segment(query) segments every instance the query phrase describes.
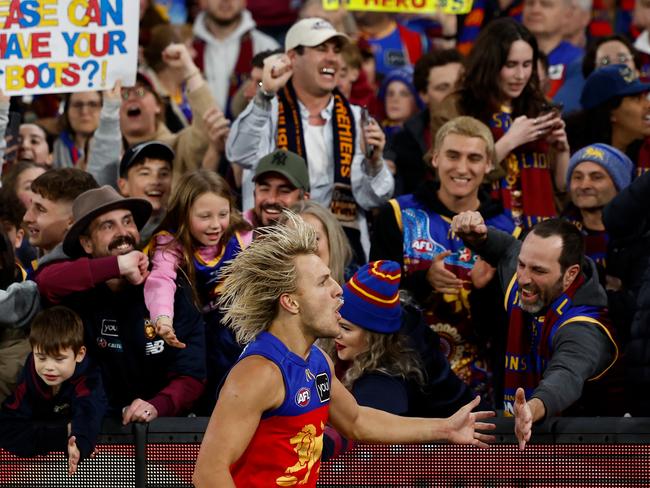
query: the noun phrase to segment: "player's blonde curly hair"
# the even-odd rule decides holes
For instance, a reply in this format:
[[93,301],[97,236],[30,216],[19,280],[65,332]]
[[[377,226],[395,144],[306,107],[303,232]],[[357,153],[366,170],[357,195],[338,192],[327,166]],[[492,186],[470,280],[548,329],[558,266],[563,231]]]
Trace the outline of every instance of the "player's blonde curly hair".
[[283,294],[296,292],[297,278],[295,259],[299,255],[316,254],[317,242],[314,229],[294,213],[284,210],[289,225],[279,225],[258,229],[259,233],[249,247],[242,251],[223,271],[223,290],[219,300],[219,305],[224,312],[223,323],[234,330],[238,343],[245,344],[252,341],[261,332],[268,329],[273,319],[277,316],[280,298]]

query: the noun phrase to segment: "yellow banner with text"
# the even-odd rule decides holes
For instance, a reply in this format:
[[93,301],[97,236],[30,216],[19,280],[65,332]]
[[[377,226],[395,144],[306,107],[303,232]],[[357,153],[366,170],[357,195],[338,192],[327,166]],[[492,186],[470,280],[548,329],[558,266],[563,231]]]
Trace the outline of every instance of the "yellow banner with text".
[[405,13],[421,13],[419,14],[441,12],[447,14],[466,14],[471,11],[473,0],[323,0],[323,6],[325,10],[336,10],[342,7],[348,10],[357,11],[394,12]]

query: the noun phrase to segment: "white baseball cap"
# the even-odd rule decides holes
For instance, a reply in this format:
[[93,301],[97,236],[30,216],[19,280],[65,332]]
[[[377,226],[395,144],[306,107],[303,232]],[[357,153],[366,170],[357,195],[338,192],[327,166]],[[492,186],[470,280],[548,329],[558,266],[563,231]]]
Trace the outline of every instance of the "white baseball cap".
[[344,42],[349,41],[349,37],[346,35],[337,31],[329,22],[321,18],[305,18],[295,23],[288,31],[285,40],[285,53],[299,46],[303,46],[312,47],[317,46],[330,39],[336,37],[342,38]]

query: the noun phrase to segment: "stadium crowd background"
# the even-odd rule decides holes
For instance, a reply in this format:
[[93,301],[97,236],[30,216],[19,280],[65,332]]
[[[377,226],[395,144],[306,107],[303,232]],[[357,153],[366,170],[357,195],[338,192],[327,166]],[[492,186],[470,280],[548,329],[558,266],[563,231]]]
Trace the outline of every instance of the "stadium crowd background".
[[[650,153],[650,40],[650,3],[577,0],[475,1],[469,15],[417,15],[323,10],[319,1],[211,0],[179,2],[141,0],[139,67],[136,86],[58,96],[0,97],[0,127],[8,132],[3,144],[0,262],[0,447],[28,456],[60,449],[90,457],[103,414],[122,418],[123,422],[149,422],[160,416],[210,415],[221,381],[243,349],[220,318],[220,270],[256,237],[256,229],[283,224],[282,209],[291,208],[317,229],[320,254],[341,286],[354,277],[370,288],[364,264],[386,259],[398,263],[401,332],[372,315],[380,305],[363,302],[345,318],[341,337],[322,345],[334,358],[338,375],[360,403],[408,416],[447,416],[479,393],[484,407],[513,412],[515,389],[525,379],[528,402],[542,399],[545,415],[649,415],[650,407],[648,213]],[[557,217],[575,226],[584,241],[586,259],[578,252],[585,313],[598,325],[581,334],[541,332],[541,351],[524,353],[513,337],[516,320],[504,300],[510,292],[499,259],[490,260],[452,231],[452,217],[465,211],[479,211],[486,223],[521,240],[535,224]],[[544,301],[540,330],[552,320],[546,309],[565,306],[542,295],[558,291],[538,275],[523,292]],[[325,457],[335,456],[352,445],[332,430],[326,432]],[[34,427],[34,419],[62,422],[57,430]],[[370,332],[357,352],[359,327]],[[534,374],[523,364],[531,357],[539,364]],[[572,231],[551,229],[564,238]],[[480,143],[472,154],[470,140]]]

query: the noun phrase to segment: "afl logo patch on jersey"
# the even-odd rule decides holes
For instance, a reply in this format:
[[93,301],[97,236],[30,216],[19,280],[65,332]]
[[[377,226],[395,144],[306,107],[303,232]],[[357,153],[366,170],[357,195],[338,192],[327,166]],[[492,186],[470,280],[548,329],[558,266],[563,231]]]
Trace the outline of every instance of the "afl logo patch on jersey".
[[305,407],[309,404],[311,397],[310,388],[303,387],[296,393],[295,400],[296,404],[301,407]]

